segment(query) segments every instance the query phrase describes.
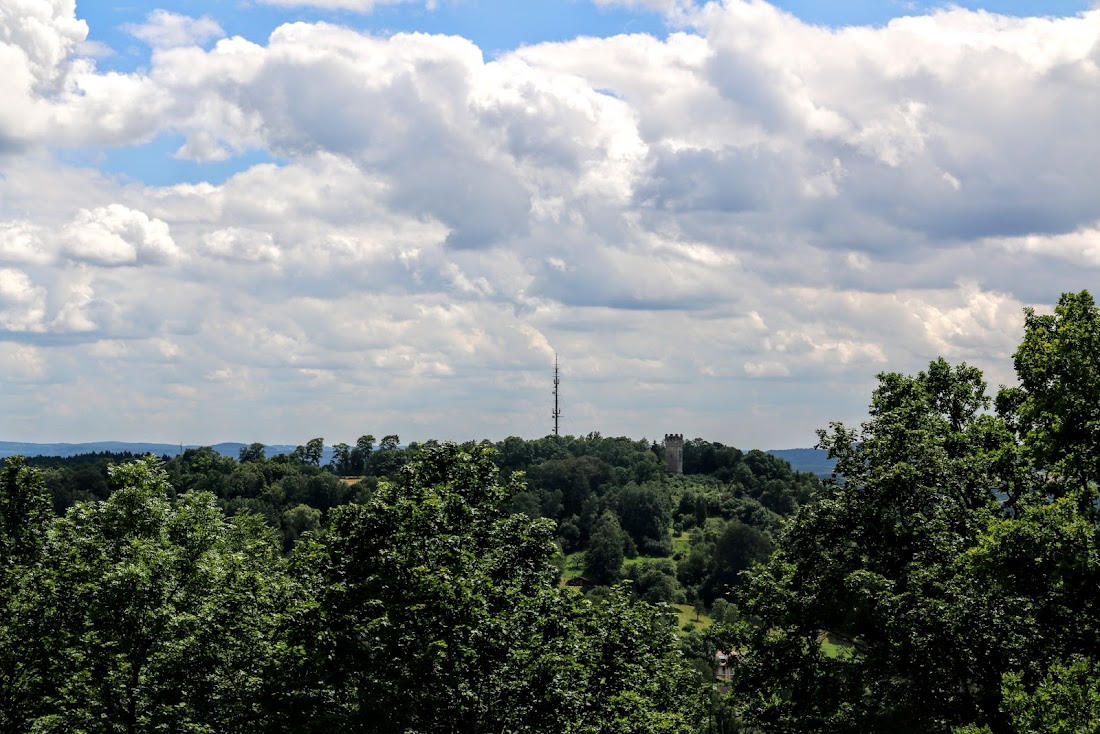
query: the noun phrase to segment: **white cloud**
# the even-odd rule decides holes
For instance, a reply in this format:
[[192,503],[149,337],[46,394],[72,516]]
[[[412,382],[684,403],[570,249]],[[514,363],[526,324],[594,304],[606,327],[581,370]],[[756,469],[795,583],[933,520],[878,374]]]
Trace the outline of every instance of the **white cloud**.
[[252,261],[277,261],[281,254],[270,233],[235,227],[230,227],[209,232],[202,237],[206,252],[216,257],[229,260]]
[[[748,445],[791,445],[830,419],[859,418],[875,371],[920,369],[938,354],[979,364],[1001,381],[1021,325],[1020,309],[1096,279],[1100,208],[1091,186],[1100,157],[1100,76],[1093,44],[1100,35],[1100,11],[1062,20],[1018,19],[954,9],[873,28],[815,28],[762,2],[632,4],[675,15],[681,30],[662,39],[640,34],[533,45],[491,58],[462,38],[411,34],[376,37],[325,22],[280,25],[266,41],[222,37],[212,23],[163,12],[135,31],[156,47],[142,73],[104,73],[77,53],[86,32],[70,3],[35,6],[47,31],[6,28],[0,40],[0,154],[0,330],[50,369],[21,375],[54,381],[57,402],[81,407],[80,392],[95,391],[121,415],[152,415],[134,438],[190,431],[188,440],[300,440],[309,435],[359,435],[363,428],[459,438],[544,432],[549,361],[559,351],[566,366],[567,431],[638,434],[675,430]],[[51,161],[45,147],[141,143],[158,134],[182,135],[177,158],[227,162],[247,150],[272,157],[219,182],[150,186]],[[83,431],[127,431],[127,422],[95,423],[88,415],[65,418]],[[55,408],[16,401],[46,424]]]
[[77,145],[134,142],[149,134],[161,123],[164,97],[140,75],[99,74],[90,56],[102,54],[85,44],[88,28],[85,22],[75,17],[76,8],[74,0],[0,0],[0,80],[0,151],[43,143],[51,145]]
[[914,303],[915,310],[924,324],[927,337],[943,356],[954,359],[964,358],[968,354],[980,354],[1007,360],[1014,349],[1017,341],[1013,332],[1019,329],[1023,304],[1006,294],[984,291],[974,283],[961,286],[958,302],[952,304]]
[[41,227],[30,222],[22,221],[0,222],[0,262],[20,264],[44,264],[50,262],[52,258],[42,238]]
[[750,361],[744,364],[745,373],[749,376],[755,378],[778,377],[787,377],[790,373],[788,367],[781,362],[777,361],[760,362]]
[[214,20],[206,16],[196,18],[159,9],[150,13],[143,24],[128,24],[123,28],[135,37],[158,49],[186,46],[199,46],[211,40],[223,37],[225,33],[221,26]]
[[77,333],[90,333],[96,331],[97,323],[93,312],[96,296],[91,277],[86,273],[78,273],[73,277],[62,279],[60,291],[65,294],[59,301],[56,316],[51,320],[49,325],[52,330],[62,333],[72,334]]
[[349,11],[363,13],[370,13],[380,6],[417,2],[424,5],[428,10],[435,10],[437,6],[437,0],[258,0],[263,4],[292,8],[315,8],[323,10]]
[[12,268],[0,268],[0,331],[20,332],[43,331],[42,321],[45,315],[45,289],[35,284],[25,272]]
[[4,375],[5,381],[18,383],[39,382],[46,374],[46,362],[41,350],[30,345],[14,344],[0,351],[0,372]]
[[1,0],[0,5],[0,45],[0,53],[4,54],[4,74],[13,89],[17,84],[30,82],[28,86],[40,91],[55,91],[64,74],[71,54],[88,34],[87,24],[75,17],[75,0],[40,0],[34,3],[21,0]]
[[650,11],[664,14],[673,19],[684,20],[690,12],[696,10],[696,4],[694,0],[593,0],[595,5],[603,7],[617,6]]
[[1092,268],[1100,267],[1100,222],[1091,226],[1082,227],[1072,232],[1049,234],[1031,234],[1019,237],[993,239],[989,243],[1010,253],[1031,253],[1050,258],[1058,258],[1077,265]]
[[72,259],[105,266],[114,266],[163,263],[173,261],[181,255],[172,238],[167,223],[159,219],[151,219],[144,213],[116,203],[90,210],[82,208],[73,221],[66,226],[62,234],[64,242],[63,252]]

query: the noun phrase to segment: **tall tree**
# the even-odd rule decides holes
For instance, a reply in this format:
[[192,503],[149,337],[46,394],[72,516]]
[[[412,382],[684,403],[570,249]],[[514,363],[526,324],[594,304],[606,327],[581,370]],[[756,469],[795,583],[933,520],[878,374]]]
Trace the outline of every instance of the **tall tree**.
[[366,474],[367,464],[371,453],[374,447],[375,439],[373,435],[368,434],[359,437],[356,442],[356,445],[351,454],[352,468],[355,475],[362,476]]
[[0,731],[26,731],[39,712],[42,700],[53,691],[49,674],[58,652],[55,637],[51,632],[57,609],[49,605],[49,599],[35,592],[35,580],[41,568],[46,536],[52,517],[51,501],[38,471],[27,466],[22,456],[6,459],[0,471]]
[[[1089,293],[1064,294],[1052,315],[1025,311],[1025,335],[1015,357],[1020,386],[1001,389],[993,417],[979,372],[964,365],[954,368],[939,359],[917,376],[881,375],[867,421],[857,432],[837,424],[819,435],[843,476],[797,515],[767,567],[755,576],[743,606],[760,624],[741,627],[741,655],[733,701],[747,721],[764,731],[827,731],[1018,732],[1091,730],[1099,696],[1092,680],[1100,653],[1100,606],[1093,591],[1100,585],[1100,536],[1096,506],[1100,461],[1100,315]],[[839,659],[825,655],[817,640],[823,630],[851,646]]]
[[629,533],[640,552],[649,555],[670,555],[672,547],[669,532],[672,516],[672,501],[667,489],[656,483],[648,483],[643,485],[629,484],[621,487],[615,492],[614,499],[616,513],[623,530]]
[[338,443],[333,446],[333,456],[330,462],[336,474],[340,476],[347,476],[351,474],[353,470],[351,452],[351,447],[345,443]]
[[585,553],[585,571],[591,580],[598,584],[613,584],[622,579],[622,567],[624,560],[624,547],[626,536],[614,514],[609,510],[604,512],[596,524],[592,532],[588,549]]
[[769,537],[757,529],[747,525],[736,519],[732,519],[723,526],[714,545],[711,562],[702,591],[703,596],[709,600],[729,595],[743,583],[742,573],[752,568],[754,564],[766,561],[772,553],[773,545]]
[[321,685],[296,697],[283,726],[296,731],[411,732],[695,731],[701,717],[700,682],[682,662],[668,617],[616,595],[598,610],[571,589],[558,589],[552,523],[506,512],[511,495],[521,488],[515,483],[499,484],[491,448],[446,444],[423,448],[395,482],[383,482],[363,505],[341,507],[333,513],[332,528],[322,540],[299,544],[294,561],[304,585],[316,589],[316,600],[300,621],[289,645],[307,650],[311,675]]
[[254,442],[247,446],[243,446],[238,450],[238,463],[251,463],[263,461],[266,457],[266,447],[263,443]]
[[[34,562],[39,552],[46,528],[53,515],[50,497],[46,492],[39,471],[27,466],[24,457],[16,456],[5,460],[0,470],[0,574],[11,571]],[[4,577],[0,575],[0,585]]]
[[282,603],[280,589],[284,577],[274,537],[255,516],[241,515],[227,522],[210,493],[187,493],[173,503],[165,472],[153,458],[113,468],[110,476],[117,489],[105,503],[80,503],[51,527],[41,568],[26,586],[50,612],[51,628],[44,630],[56,650],[46,695],[40,700],[34,732],[265,731],[265,724],[257,714],[264,692],[267,666],[273,659],[272,638]]
[[[821,446],[828,449],[844,479],[829,486],[817,502],[802,508],[767,567],[755,576],[743,602],[745,613],[761,620],[740,642],[746,649],[736,681],[739,708],[748,720],[768,731],[949,731],[954,726],[998,716],[1000,677],[1008,663],[995,631],[997,614],[982,618],[973,611],[990,607],[975,595],[976,585],[957,565],[967,550],[977,547],[999,510],[996,492],[1005,485],[1001,459],[1014,443],[1004,421],[983,412],[989,404],[979,370],[938,360],[919,375],[881,374],[870,407],[870,417],[857,432],[835,423],[830,432],[819,432]],[[837,660],[826,656],[817,641],[823,630],[851,644],[850,654]]]
[[324,438],[313,438],[308,441],[304,448],[303,457],[306,462],[319,467],[323,455],[324,447]]
[[1014,355],[1014,363],[1020,384],[1018,388],[1004,389],[998,397],[998,406],[1003,414],[1013,416],[1032,466],[1045,472],[1050,479],[1048,489],[1081,493],[1083,502],[1090,503],[1100,480],[1100,312],[1088,291],[1062,294],[1053,314],[1038,315],[1032,308],[1025,309],[1025,332],[1023,340]]

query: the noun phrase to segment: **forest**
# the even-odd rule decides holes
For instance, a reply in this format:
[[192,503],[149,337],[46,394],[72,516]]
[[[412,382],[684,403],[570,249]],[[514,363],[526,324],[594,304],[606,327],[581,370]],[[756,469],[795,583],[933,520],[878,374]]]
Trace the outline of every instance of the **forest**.
[[[684,442],[682,475],[668,473],[660,442],[599,435],[402,444],[396,434],[335,444],[332,462],[322,465],[323,438],[312,438],[290,454],[270,456],[258,442],[227,458],[206,447],[170,457],[103,456],[8,458],[0,470],[0,730],[16,732],[934,732],[1078,732],[1100,727],[1100,497],[1100,310],[1085,291],[1063,295],[1050,315],[1025,310],[1023,337],[1013,357],[1018,383],[991,392],[978,368],[937,358],[918,374],[880,373],[863,424],[819,429],[819,444],[838,463],[830,479],[795,471],[782,459],[697,438]],[[717,653],[729,661],[718,678]]]

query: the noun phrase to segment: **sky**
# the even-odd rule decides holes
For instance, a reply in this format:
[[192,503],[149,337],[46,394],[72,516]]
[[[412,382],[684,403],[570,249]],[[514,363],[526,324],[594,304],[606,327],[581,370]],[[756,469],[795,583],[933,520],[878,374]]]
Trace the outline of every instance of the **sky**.
[[370,433],[410,440],[538,437],[550,433],[554,355],[561,363],[561,432],[655,438],[677,432],[748,449],[810,446],[832,420],[859,425],[880,371],[916,372],[938,357],[982,367],[992,388],[1013,382],[1012,361],[1027,307],[1048,312],[1062,292],[1096,287],[1100,261],[1100,8],[1070,0],[970,2],[691,0],[183,0],[179,2],[0,0],[0,440],[302,443],[320,435],[330,444]]

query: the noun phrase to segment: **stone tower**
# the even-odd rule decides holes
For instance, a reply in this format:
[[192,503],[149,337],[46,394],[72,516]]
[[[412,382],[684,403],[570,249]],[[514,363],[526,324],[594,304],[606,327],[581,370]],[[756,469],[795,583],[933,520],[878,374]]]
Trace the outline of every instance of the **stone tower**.
[[684,440],[682,434],[666,434],[664,440],[664,444],[666,468],[669,473],[679,475],[683,475],[683,452]]

